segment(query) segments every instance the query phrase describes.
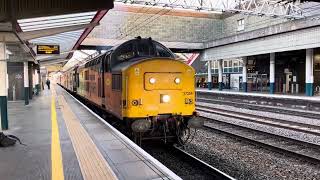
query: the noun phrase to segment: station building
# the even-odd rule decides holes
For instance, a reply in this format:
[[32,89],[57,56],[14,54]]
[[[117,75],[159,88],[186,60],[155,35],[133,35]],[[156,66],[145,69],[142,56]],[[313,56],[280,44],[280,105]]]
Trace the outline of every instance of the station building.
[[[241,90],[242,86],[241,84],[242,80],[242,59],[240,59],[234,58],[236,59],[231,59],[223,60],[222,63],[222,89],[224,89]],[[219,88],[219,61],[207,61],[209,62],[202,63],[200,68],[194,67],[197,69],[196,78],[197,83],[197,87],[202,88],[208,88],[208,74],[207,70],[208,68],[208,64],[211,63],[211,68],[212,82],[211,84],[212,88],[217,89]]]
[[[276,19],[269,17],[263,17],[249,16],[241,14],[230,15],[222,18],[222,35],[214,40],[204,43],[204,49],[199,59],[205,62],[207,62],[197,69],[198,77],[202,77],[200,81],[204,82],[204,86],[208,88],[229,89],[247,92],[256,92],[294,94],[303,94],[310,96],[319,94],[320,86],[320,32],[320,17],[318,13],[320,7],[316,6],[311,10],[306,11],[309,18],[303,19]],[[311,8],[313,3],[305,3],[303,8]],[[204,68],[208,69],[204,72]]]

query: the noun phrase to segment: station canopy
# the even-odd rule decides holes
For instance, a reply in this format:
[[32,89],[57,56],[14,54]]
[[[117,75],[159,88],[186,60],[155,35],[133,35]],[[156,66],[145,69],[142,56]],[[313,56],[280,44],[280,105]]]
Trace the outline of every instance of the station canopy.
[[[77,47],[90,31],[95,27],[106,12],[107,11],[92,11],[90,12],[76,13],[60,15],[41,17],[22,19],[17,20],[19,34],[21,35],[22,39],[27,40],[27,44],[32,50],[34,55],[37,61],[44,65],[57,63],[66,61],[70,58]],[[59,45],[60,55],[36,55],[36,45]]]
[[22,31],[25,32],[45,29],[49,30],[53,28],[63,27],[67,27],[69,26],[86,24],[90,23],[93,18],[97,12],[98,11],[94,11],[92,12],[79,13],[53,16],[43,17],[24,19],[18,20],[18,23],[21,28]]
[[[102,17],[107,13],[108,9],[104,10],[95,9],[91,11],[74,12],[62,15],[53,15],[51,14],[45,17],[40,17],[21,19],[21,18],[17,20],[18,27],[17,30],[22,39],[27,42],[27,46],[31,48],[32,53],[37,61],[44,65],[48,65],[68,61],[72,56],[78,47],[91,31],[94,27],[98,25]],[[149,6],[167,8],[184,9],[193,10],[201,12],[224,13],[224,12],[239,13],[237,12],[262,16],[282,16],[288,18],[301,18],[303,15],[299,6],[299,2],[294,0],[187,0],[115,0],[114,2],[144,7]],[[46,55],[36,56],[36,45],[59,45],[60,49],[60,55]],[[82,51],[78,53],[82,60],[84,55],[89,56],[93,54]],[[68,67],[72,64],[78,60],[73,60],[66,66]],[[74,58],[79,60],[79,57]]]
[[79,50],[74,52],[72,57],[63,67],[62,71],[67,71],[72,69],[73,68],[83,64],[83,63],[87,62],[88,59],[95,56],[99,55],[99,53],[95,50]]
[[136,5],[149,6],[158,6],[167,8],[196,10],[197,11],[204,11],[218,13],[244,13],[248,15],[270,16],[275,17],[283,17],[295,19],[302,18],[304,17],[301,9],[299,6],[303,0],[114,0],[118,3],[123,3]]
[[[100,20],[108,11],[114,7],[114,2],[107,0],[52,0],[0,0],[0,38],[6,37],[5,39],[8,44],[20,46],[24,51],[21,56],[29,60],[33,59],[37,63],[43,64],[56,63],[60,61],[65,61],[73,56],[71,55],[77,48],[93,28],[98,25]],[[53,49],[58,47],[59,51],[52,51],[52,54],[59,54],[57,55],[48,55],[50,51],[45,51],[39,57],[35,48],[39,43],[44,47],[53,47]]]

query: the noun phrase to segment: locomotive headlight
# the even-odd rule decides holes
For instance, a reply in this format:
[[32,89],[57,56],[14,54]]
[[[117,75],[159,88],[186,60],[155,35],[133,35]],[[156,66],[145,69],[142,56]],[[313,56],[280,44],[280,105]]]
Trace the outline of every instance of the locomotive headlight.
[[138,106],[139,105],[139,101],[137,100],[133,100],[132,103],[133,106]]
[[161,103],[168,103],[170,100],[171,99],[169,95],[161,95]]
[[175,78],[174,82],[177,84],[179,84],[181,82],[180,78]]
[[156,82],[156,79],[154,78],[150,78],[149,81],[152,85],[153,84]]

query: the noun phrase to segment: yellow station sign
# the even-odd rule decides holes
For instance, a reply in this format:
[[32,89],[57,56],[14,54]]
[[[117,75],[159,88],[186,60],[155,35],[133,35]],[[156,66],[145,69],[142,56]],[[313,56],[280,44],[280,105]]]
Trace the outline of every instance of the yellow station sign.
[[40,55],[59,55],[60,53],[60,49],[59,45],[37,45],[37,54]]

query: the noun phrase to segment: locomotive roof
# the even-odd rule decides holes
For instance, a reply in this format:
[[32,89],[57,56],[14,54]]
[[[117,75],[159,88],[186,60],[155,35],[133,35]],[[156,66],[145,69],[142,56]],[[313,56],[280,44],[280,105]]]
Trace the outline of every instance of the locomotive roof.
[[137,37],[139,38],[132,39],[121,44],[110,49],[106,52],[92,59],[84,64],[85,68],[96,64],[103,59],[106,55],[110,55],[111,57],[112,64],[116,65],[113,67],[121,66],[125,66],[128,64],[132,64],[132,62],[142,58],[145,59],[151,57],[155,57],[159,58],[163,57],[175,59],[175,55],[170,50],[160,43],[151,39],[152,38],[143,38]]
[[[135,64],[137,64],[141,62],[156,58],[156,59],[160,59],[163,57],[151,57],[149,58],[141,58],[135,59],[121,63],[116,66],[113,69],[112,67],[112,72],[119,72],[124,70]],[[162,58],[164,59],[168,59],[180,62],[179,60],[171,58]]]
[[[108,53],[110,51],[114,51],[120,47],[126,44],[139,44],[141,42],[150,42],[154,44],[159,44],[163,46],[162,44],[156,41],[151,38],[141,38],[140,36],[138,37],[137,37],[133,39],[126,41],[118,45],[114,46],[107,51],[106,53]],[[173,56],[173,54],[167,47],[166,50],[170,52]]]

